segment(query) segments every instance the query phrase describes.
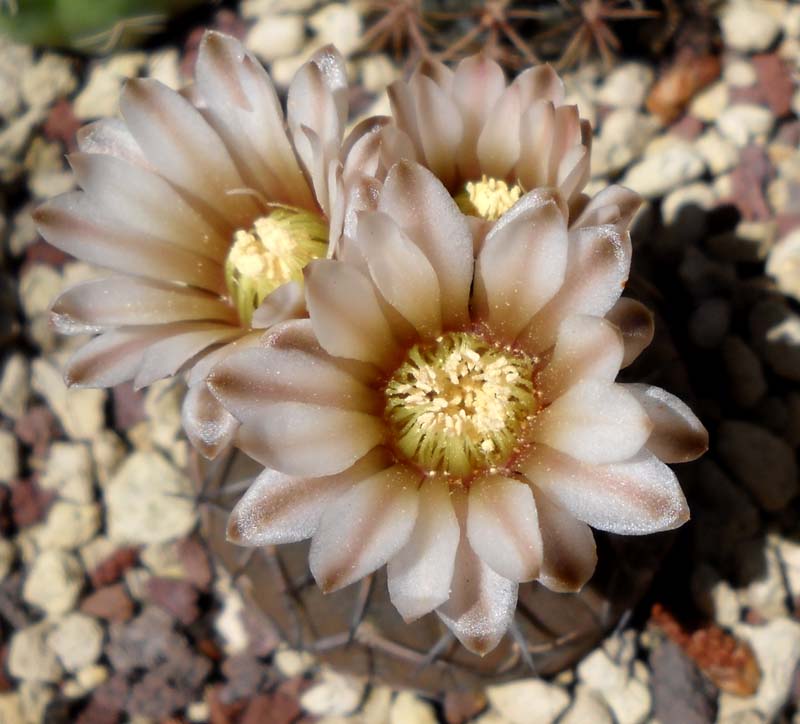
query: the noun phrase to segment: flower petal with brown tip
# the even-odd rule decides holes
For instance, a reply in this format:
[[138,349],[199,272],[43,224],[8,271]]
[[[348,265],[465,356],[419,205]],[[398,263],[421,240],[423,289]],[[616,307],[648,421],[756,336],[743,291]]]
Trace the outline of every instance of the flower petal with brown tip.
[[296,478],[268,469],[256,478],[231,512],[228,522],[227,537],[230,542],[250,546],[261,546],[295,542],[311,537],[318,528],[323,514],[333,501],[339,498],[359,482],[380,472],[387,465],[383,455],[367,455],[350,468],[336,475],[312,478]]
[[479,478],[470,486],[468,497],[467,536],[473,551],[498,574],[504,578],[519,582],[532,580],[539,575],[542,561],[542,538],[539,528],[536,504],[529,486],[518,481],[499,475],[487,475]]
[[542,393],[544,402],[549,402],[557,398],[573,385],[583,379],[595,379],[613,382],[618,375],[623,358],[623,341],[620,332],[614,325],[602,318],[585,315],[576,315],[567,318],[561,323],[551,359],[536,378],[537,389]]
[[199,93],[206,101],[208,117],[239,165],[249,185],[260,191],[270,200],[315,209],[316,205],[287,135],[280,103],[271,80],[261,64],[235,39],[216,32],[207,32],[201,42],[195,71]]
[[488,234],[476,262],[473,304],[476,313],[504,340],[511,341],[529,324],[533,316],[553,297],[563,282],[567,261],[567,231],[566,222],[559,205],[552,200],[508,223],[496,225]]
[[242,330],[238,327],[217,324],[184,322],[182,329],[175,329],[171,335],[150,346],[145,352],[141,366],[134,380],[134,387],[138,389],[147,386],[160,379],[176,374],[186,362],[213,345],[229,342],[241,336]]
[[624,346],[624,354],[622,362],[622,369],[630,364],[649,346],[654,336],[654,318],[652,312],[644,305],[637,301],[630,298],[621,298],[607,314],[606,319],[618,327],[621,333]]
[[183,428],[194,448],[208,459],[214,459],[221,452],[228,448],[233,441],[239,426],[239,421],[229,413],[211,393],[203,381],[188,389],[182,403],[181,416]]
[[137,326],[184,321],[219,321],[233,324],[237,322],[236,314],[225,302],[200,290],[125,276],[83,282],[71,287],[57,298],[51,309],[53,323],[60,332],[69,334],[72,328],[84,326],[99,328],[107,328],[125,325]]
[[313,536],[309,558],[311,572],[324,593],[335,591],[371,573],[392,558],[408,541],[416,522],[419,499],[418,487],[423,475],[408,466],[396,465],[364,480],[332,502],[323,513],[319,527]]
[[603,464],[626,460],[640,451],[647,441],[653,428],[653,424],[635,397],[620,385],[598,379],[583,379],[574,385],[536,416],[531,423],[530,439],[553,448],[589,464]]
[[619,233],[613,225],[570,230],[567,268],[564,283],[556,295],[544,306],[518,338],[518,343],[532,354],[537,354],[547,349],[554,343],[558,327],[563,319],[574,314],[585,314],[602,317],[612,308],[622,293],[630,271],[631,247],[629,235]]
[[[361,412],[294,402],[271,404],[269,413],[240,428],[237,439],[238,447],[262,464],[293,476],[316,476],[331,475],[343,471],[383,441],[385,432],[383,422],[376,417]],[[212,377],[209,386],[216,395]],[[224,405],[224,396],[219,396]]]
[[419,510],[414,529],[407,543],[388,563],[388,587],[391,601],[406,622],[410,622],[428,613],[446,601],[449,597],[455,562],[455,555],[460,535],[458,522],[451,504],[447,482],[439,478],[428,478],[420,489]]
[[359,222],[359,244],[370,249],[367,260],[371,276],[376,286],[386,300],[424,337],[431,338],[441,333],[441,303],[438,279],[434,270],[427,258],[419,248],[409,240],[388,216],[379,212],[363,214]]
[[381,309],[373,287],[368,278],[355,268],[341,261],[327,260],[316,260],[305,267],[306,299],[313,328],[319,342],[329,354],[369,362],[384,368],[394,356],[395,344],[391,329]]
[[90,196],[95,204],[100,205],[119,220],[125,227],[153,237],[167,240],[174,245],[221,263],[228,251],[230,239],[223,235],[187,202],[181,194],[161,176],[139,166],[108,155],[75,153],[68,157],[78,183]]
[[84,192],[71,192],[61,195],[38,207],[32,215],[38,229],[47,241],[61,250],[90,263],[124,273],[165,281],[178,281],[222,294],[226,292],[222,267],[217,263],[197,254],[182,249],[164,240],[151,237],[124,226],[106,210],[95,203]]
[[455,492],[452,498],[461,529],[461,536],[457,550],[450,598],[436,610],[441,619],[468,650],[479,655],[484,655],[496,647],[512,622],[517,600],[518,584],[497,574],[474,552],[468,540],[466,528],[467,504],[465,495]]
[[551,590],[558,592],[578,592],[591,577],[596,567],[597,557],[594,535],[587,524],[575,518],[571,513],[557,504],[535,486],[531,486],[535,500],[543,545],[543,558],[540,573],[537,580]]
[[171,325],[161,325],[113,330],[97,336],[78,349],[65,365],[64,376],[67,385],[77,387],[110,387],[132,379],[138,371],[142,363],[143,355],[148,346],[172,334],[178,323]]
[[378,394],[341,369],[325,353],[315,354],[298,350],[259,346],[243,350],[230,355],[213,369],[209,382],[214,393],[237,419],[246,423],[257,423],[261,417],[269,413],[269,406],[283,402],[295,402],[375,413],[380,413],[381,404]]
[[597,529],[624,535],[643,535],[677,528],[689,519],[689,510],[681,488],[672,470],[647,450],[628,460],[608,465],[588,465],[546,446],[536,445],[519,465],[529,481],[559,505],[578,519]]
[[241,189],[245,185],[221,139],[199,112],[181,95],[152,79],[132,79],[125,84],[120,100],[120,110],[131,132],[148,159],[167,180],[201,199],[218,212],[235,228],[246,228],[260,212],[254,200],[247,195],[232,195],[225,192],[232,189]]
[[653,431],[647,442],[647,447],[663,461],[669,463],[688,462],[701,456],[708,448],[708,432],[698,418],[685,403],[675,396],[658,387],[640,383],[623,385],[640,403],[654,425]]
[[422,251],[435,270],[439,282],[442,304],[442,321],[445,327],[454,327],[467,323],[469,296],[473,273],[473,244],[468,223],[443,185],[432,173],[420,165],[404,161],[397,164],[389,171],[379,203],[379,210],[388,214],[400,228]]

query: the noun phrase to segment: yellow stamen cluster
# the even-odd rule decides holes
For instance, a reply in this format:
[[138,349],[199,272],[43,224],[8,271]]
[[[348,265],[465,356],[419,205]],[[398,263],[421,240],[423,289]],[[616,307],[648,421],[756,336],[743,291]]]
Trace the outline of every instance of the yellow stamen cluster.
[[524,425],[536,411],[537,398],[533,385],[534,360],[509,349],[493,345],[474,335],[466,333],[447,333],[428,345],[418,344],[411,348],[404,363],[395,372],[385,388],[386,404],[385,413],[394,437],[397,450],[410,461],[426,470],[464,478],[479,470],[494,468],[505,463],[518,443]]
[[312,260],[324,257],[327,251],[327,227],[321,218],[308,211],[286,207],[278,207],[266,216],[256,219],[250,231],[238,230],[234,233],[233,242],[225,263],[225,272],[227,287],[233,303],[237,309],[242,325],[249,325],[253,314],[266,296],[283,284],[290,281],[303,282],[303,268]]
[[473,181],[467,182],[462,192],[456,196],[455,200],[462,212],[474,216],[479,216],[486,220],[491,221],[497,220],[501,216],[517,202],[523,193],[521,186],[515,185],[510,187],[505,181],[483,175],[480,181]]

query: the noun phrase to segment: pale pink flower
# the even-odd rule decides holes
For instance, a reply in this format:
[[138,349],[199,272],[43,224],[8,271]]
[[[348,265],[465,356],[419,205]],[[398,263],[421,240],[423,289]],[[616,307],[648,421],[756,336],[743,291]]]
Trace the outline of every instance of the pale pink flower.
[[209,388],[242,424],[237,444],[266,467],[231,513],[229,540],[254,547],[311,539],[310,569],[323,591],[337,590],[388,564],[389,596],[407,622],[434,611],[468,649],[482,655],[496,646],[512,621],[519,582],[535,580],[556,591],[578,591],[593,574],[597,558],[591,527],[620,534],[645,534],[677,527],[688,519],[687,504],[675,476],[666,463],[693,459],[706,449],[707,431],[683,402],[658,387],[616,384],[617,373],[648,343],[652,320],[642,305],[619,299],[630,269],[630,239],[619,219],[619,205],[595,202],[570,229],[568,204],[556,188],[528,192],[493,225],[476,257],[470,225],[447,189],[431,172],[416,163],[401,162],[388,171],[376,211],[363,212],[341,260],[318,260],[307,265],[305,291],[310,318],[277,325],[259,345],[230,356],[212,371]]
[[76,386],[110,386],[132,379],[137,387],[183,372],[190,386],[182,411],[186,430],[195,446],[213,457],[231,441],[239,424],[209,394],[204,380],[212,366],[236,348],[252,344],[272,323],[305,314],[301,288],[303,266],[312,258],[324,257],[341,232],[344,209],[342,140],[347,114],[344,61],[334,48],[324,48],[299,70],[289,89],[286,119],[270,78],[258,61],[233,38],[209,31],[200,46],[194,88],[182,95],[153,80],[130,80],[120,97],[121,120],[108,119],[86,126],[79,132],[79,152],[68,157],[82,191],[66,193],[41,206],[34,214],[42,235],[52,244],[77,257],[117,273],[111,277],[74,286],[59,297],[53,305],[53,321],[62,333],[98,333],[66,364],[66,381]]

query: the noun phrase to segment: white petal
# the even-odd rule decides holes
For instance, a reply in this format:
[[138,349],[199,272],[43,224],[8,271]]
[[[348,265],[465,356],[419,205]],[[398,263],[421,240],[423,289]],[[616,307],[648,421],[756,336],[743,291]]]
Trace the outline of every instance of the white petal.
[[[353,464],[383,440],[385,424],[376,417],[360,412],[293,402],[272,404],[259,419],[240,428],[236,443],[243,451],[266,466],[294,476],[314,476],[331,475],[342,471]],[[214,392],[212,375],[210,386]]]
[[563,286],[558,292],[540,311],[520,336],[518,342],[529,352],[536,354],[549,348],[554,342],[558,327],[563,319],[574,314],[587,314],[603,318],[620,297],[628,277],[630,266],[631,250],[629,234],[621,234],[612,226],[601,226],[570,231],[567,268]]
[[487,565],[504,578],[519,582],[532,580],[538,576],[542,560],[542,539],[539,529],[536,505],[530,487],[518,481],[498,475],[487,475],[474,481],[469,490],[467,533],[471,547]]
[[378,209],[388,214],[400,228],[422,251],[435,270],[439,283],[442,302],[442,322],[445,327],[454,327],[468,322],[468,303],[473,274],[473,245],[468,223],[445,188],[428,170],[417,164],[402,161],[391,169],[385,182]]
[[708,432],[700,421],[687,405],[675,396],[660,388],[645,384],[628,384],[623,387],[632,394],[642,406],[655,427],[647,442],[647,447],[663,461],[670,463],[688,462],[701,456],[708,448]]
[[411,90],[414,95],[420,134],[420,140],[425,157],[427,167],[450,189],[456,178],[457,147],[460,142],[463,131],[459,112],[453,100],[435,84],[432,79],[418,74],[411,82]]
[[145,168],[153,169],[149,163],[124,122],[118,118],[105,118],[86,125],[79,129],[77,133],[77,140],[80,151],[87,154],[104,154],[116,157]]
[[136,326],[193,320],[197,321],[210,320],[234,323],[238,321],[235,311],[218,297],[199,290],[142,279],[121,276],[84,282],[71,287],[57,298],[51,309],[53,324],[63,333],[69,333],[69,329],[77,325],[105,328],[126,325]]
[[215,394],[224,401],[225,406],[242,422],[257,422],[264,414],[268,414],[268,406],[282,402],[297,402],[377,413],[381,412],[379,395],[335,365],[328,355],[308,353],[300,350],[269,347],[254,347],[237,352],[215,366],[210,378],[210,384]]
[[482,173],[497,178],[505,178],[514,167],[520,157],[520,132],[521,110],[519,88],[512,85],[506,89],[495,107],[491,110],[478,139],[477,150]]
[[549,186],[549,162],[555,130],[555,110],[552,103],[540,99],[525,111],[520,122],[520,146],[519,159],[516,169],[516,173],[522,186],[527,189],[534,189],[541,186]]
[[551,590],[558,592],[578,592],[591,577],[596,567],[597,557],[593,533],[588,525],[574,517],[571,513],[558,505],[539,489],[533,486],[533,492],[536,504],[543,546],[543,560],[540,574],[537,580]]
[[616,462],[632,457],[644,446],[653,427],[643,408],[632,395],[620,385],[593,379],[584,379],[573,386],[535,417],[532,423],[531,439],[554,448],[588,463],[597,464]]
[[160,379],[176,374],[184,364],[210,346],[231,341],[242,335],[242,330],[237,327],[207,323],[193,323],[187,322],[184,329],[150,346],[144,355],[141,366],[134,380],[134,385],[137,389],[147,386]]
[[449,598],[455,562],[455,555],[460,535],[458,522],[451,504],[447,482],[439,478],[430,478],[424,483],[420,490],[419,512],[414,529],[406,545],[388,563],[388,590],[393,604],[406,622],[410,622],[430,612]]
[[505,77],[499,65],[483,54],[476,54],[461,61],[457,66],[453,80],[453,97],[460,110],[464,129],[458,156],[458,164],[463,177],[469,179],[480,179],[481,171],[477,155],[478,140],[487,118],[505,89],[506,85]]
[[627,229],[635,213],[642,204],[642,198],[632,190],[616,185],[611,185],[602,190],[590,200],[571,226],[577,228],[612,224],[622,233]]
[[496,647],[512,622],[517,601],[518,583],[502,577],[492,570],[472,549],[466,535],[466,503],[465,496],[454,495],[453,500],[461,530],[461,536],[457,550],[450,599],[437,609],[437,614],[465,647],[470,651],[479,655],[484,655]]
[[255,328],[266,329],[286,320],[303,317],[307,312],[305,304],[304,292],[301,284],[291,281],[282,285],[268,295],[254,312],[251,321],[251,326]]
[[209,459],[214,459],[231,445],[240,424],[221,404],[211,393],[204,382],[200,382],[187,390],[183,401],[181,414],[182,426],[194,448]]
[[[319,163],[326,168],[329,162],[336,157],[343,135],[347,111],[346,97],[347,83],[343,57],[331,46],[326,46],[300,68],[290,84],[287,100],[287,120],[294,137],[295,146],[301,158],[309,171]],[[319,140],[319,146],[316,150],[308,142],[309,134],[302,129],[309,131]],[[322,190],[317,186],[317,195]]]
[[359,224],[359,242],[366,253],[366,258],[373,281],[385,299],[425,337],[434,337],[441,333],[441,305],[438,281],[434,269],[421,250],[408,239],[387,215],[378,212],[362,214]]
[[110,387],[132,379],[136,374],[141,366],[143,355],[148,346],[171,334],[174,325],[158,325],[154,326],[114,330],[97,336],[81,347],[66,363],[64,373],[66,385],[78,387]]
[[544,200],[543,204],[509,223],[497,226],[488,234],[476,262],[474,303],[477,312],[502,339],[513,340],[531,319],[556,292],[563,282],[567,259],[567,226],[559,204],[555,201]]
[[132,79],[125,84],[120,100],[120,110],[134,137],[148,159],[166,179],[203,200],[236,227],[247,228],[259,211],[253,199],[245,195],[230,195],[228,191],[241,188],[245,185],[222,141],[199,112],[181,95],[152,79]]
[[418,490],[421,474],[404,465],[395,465],[363,481],[336,499],[323,514],[319,527],[313,537],[309,558],[310,567],[315,579],[325,593],[337,590],[371,573],[383,565],[405,545],[414,527],[417,515],[419,496]]
[[570,387],[582,379],[594,379],[612,382],[616,379],[622,363],[624,350],[622,337],[617,327],[602,318],[583,315],[575,315],[564,320],[559,328],[558,335],[551,359],[545,368],[537,375],[536,384],[546,401],[552,401],[562,394]]
[[288,476],[273,470],[265,470],[251,485],[232,511],[228,522],[227,533],[228,540],[239,545],[262,546],[296,542],[312,536],[319,526],[320,518],[333,502],[359,482],[378,473],[387,464],[383,455],[367,455],[350,468],[336,475],[322,477],[300,478]]
[[268,199],[306,208],[314,208],[314,199],[298,163],[285,129],[282,109],[271,80],[261,64],[234,38],[217,32],[207,31],[200,45],[195,71],[197,86],[207,105],[207,113],[244,172],[250,185],[264,193]]
[[563,103],[565,95],[564,84],[550,64],[543,64],[526,69],[515,78],[512,84],[520,89],[522,107],[524,108],[539,100],[546,100],[558,106]]
[[327,260],[316,260],[305,267],[306,299],[309,312],[314,330],[321,345],[331,355],[373,363],[385,367],[395,351],[394,341],[390,327],[382,312],[372,284],[361,272],[341,261]]
[[69,155],[69,161],[75,173],[78,184],[98,203],[127,227],[147,235],[163,239],[175,245],[217,261],[223,260],[231,242],[198,213],[163,177],[144,168],[109,155],[84,154],[78,153]]
[[69,192],[44,203],[35,210],[33,217],[38,229],[47,241],[62,250],[92,264],[128,274],[166,281],[177,281],[223,294],[226,292],[223,271],[219,263],[161,240],[127,228],[83,192]]
[[587,465],[554,450],[541,446],[536,446],[520,465],[527,478],[553,500],[577,518],[598,529],[624,535],[641,535],[677,528],[689,519],[689,510],[683,493],[673,472],[653,455],[645,451],[629,460],[607,465]]

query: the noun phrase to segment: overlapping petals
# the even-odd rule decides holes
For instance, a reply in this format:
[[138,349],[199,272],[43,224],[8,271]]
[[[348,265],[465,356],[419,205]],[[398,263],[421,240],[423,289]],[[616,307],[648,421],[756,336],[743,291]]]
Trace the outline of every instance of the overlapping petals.
[[[200,45],[192,101],[154,80],[130,80],[120,99],[121,120],[100,120],[79,132],[79,151],[68,157],[81,190],[65,194],[41,206],[34,215],[41,233],[52,245],[119,275],[69,288],[53,305],[53,321],[63,333],[98,333],[67,364],[66,379],[75,386],[106,386],[132,379],[138,387],[181,372],[189,372],[190,391],[183,407],[184,426],[194,444],[206,455],[213,456],[233,440],[238,423],[205,388],[205,378],[211,367],[237,348],[251,346],[260,335],[259,329],[306,313],[300,286],[290,281],[269,294],[250,319],[241,318],[227,288],[224,268],[235,231],[248,228],[275,204],[303,210],[326,220],[332,249],[338,240],[344,215],[343,138],[347,112],[344,61],[334,48],[324,48],[299,70],[290,88],[286,118],[271,80],[260,63],[235,39],[209,31]],[[347,144],[357,143],[358,133]]]
[[[268,466],[230,515],[229,539],[249,546],[311,538],[311,570],[322,588],[333,591],[388,564],[389,593],[400,614],[409,622],[434,610],[466,647],[482,655],[497,645],[513,619],[519,582],[536,580],[556,591],[578,591],[591,576],[597,561],[591,527],[618,533],[641,534],[678,527],[689,517],[685,499],[673,473],[662,461],[690,460],[705,449],[708,436],[686,405],[657,387],[616,384],[617,371],[636,356],[652,335],[652,319],[640,304],[619,299],[630,265],[630,242],[622,220],[632,207],[629,194],[618,191],[585,205],[575,222],[563,193],[551,187],[524,197],[490,229],[476,257],[469,225],[440,180],[423,165],[403,160],[388,171],[377,210],[362,211],[344,260],[319,260],[306,267],[306,292],[311,319],[277,325],[256,348],[234,354],[217,366],[208,381],[212,391],[243,427],[244,449]],[[538,402],[509,457],[491,468],[479,468],[466,478],[423,469],[399,449],[396,430],[385,419],[384,382],[415,344],[435,344],[443,335],[475,332],[530,361]],[[421,77],[416,95],[458,102],[461,67],[454,76],[441,70]],[[556,93],[547,71],[538,71],[515,86],[514,98]],[[467,66],[497,99],[508,91],[484,60]],[[461,124],[477,139],[485,132],[487,109],[466,104]],[[409,111],[408,132],[423,146],[421,125]]]

